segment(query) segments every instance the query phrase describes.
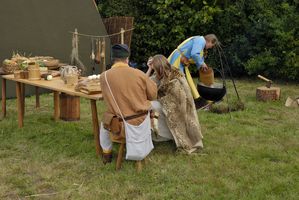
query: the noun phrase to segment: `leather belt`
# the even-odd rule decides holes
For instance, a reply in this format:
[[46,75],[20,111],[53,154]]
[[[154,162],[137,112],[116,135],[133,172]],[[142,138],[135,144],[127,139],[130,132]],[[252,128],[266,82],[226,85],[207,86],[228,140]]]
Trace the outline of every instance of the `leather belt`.
[[[148,114],[148,111],[147,111],[137,114],[125,117],[124,118],[125,120],[129,120],[137,118],[145,115]],[[122,120],[122,118],[118,117],[121,122]]]

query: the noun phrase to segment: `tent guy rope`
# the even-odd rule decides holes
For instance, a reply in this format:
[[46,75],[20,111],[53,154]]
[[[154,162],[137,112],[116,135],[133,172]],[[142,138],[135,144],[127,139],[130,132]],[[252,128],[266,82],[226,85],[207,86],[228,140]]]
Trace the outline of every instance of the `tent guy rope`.
[[122,34],[126,32],[128,32],[134,30],[134,28],[130,28],[132,29],[128,29],[126,30],[122,29],[120,32],[107,35],[101,35],[103,36],[96,35],[84,34],[76,32],[73,32],[69,31],[69,33],[76,34],[80,36],[90,37],[95,38],[104,38],[113,36]]

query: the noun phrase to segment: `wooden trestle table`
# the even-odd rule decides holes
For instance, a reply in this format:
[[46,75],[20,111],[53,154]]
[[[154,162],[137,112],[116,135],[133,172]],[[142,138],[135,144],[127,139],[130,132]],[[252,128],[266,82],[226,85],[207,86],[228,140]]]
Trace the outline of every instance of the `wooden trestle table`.
[[60,77],[56,77],[49,81],[43,80],[36,80],[32,81],[27,79],[18,79],[14,78],[14,75],[2,75],[2,107],[3,117],[7,116],[6,115],[6,80],[12,81],[16,83],[17,111],[18,109],[18,127],[21,128],[23,127],[24,123],[23,123],[25,107],[25,85],[35,86],[36,90],[36,107],[39,107],[39,103],[38,88],[44,88],[53,91],[54,95],[54,120],[58,120],[60,115],[60,108],[59,104],[60,102],[59,97],[59,93],[65,93],[69,95],[82,97],[90,100],[91,109],[92,115],[93,131],[96,148],[96,153],[99,157],[102,152],[99,142],[99,125],[97,109],[96,102],[98,100],[103,100],[102,93],[91,95],[85,94],[74,90],[74,86],[70,87],[66,85]]

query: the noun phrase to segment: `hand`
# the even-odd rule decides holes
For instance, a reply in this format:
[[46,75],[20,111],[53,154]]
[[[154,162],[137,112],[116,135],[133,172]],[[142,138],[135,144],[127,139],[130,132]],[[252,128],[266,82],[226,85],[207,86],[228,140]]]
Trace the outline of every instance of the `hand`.
[[201,66],[201,67],[203,71],[207,71],[208,69],[208,67],[204,62]]
[[153,58],[151,57],[150,56],[147,62],[147,67],[148,65],[149,69],[153,69],[153,63],[152,65]]
[[151,57],[150,57],[147,62],[148,70],[146,73],[147,76],[149,77],[150,76],[153,69],[153,65],[152,62],[153,58]]

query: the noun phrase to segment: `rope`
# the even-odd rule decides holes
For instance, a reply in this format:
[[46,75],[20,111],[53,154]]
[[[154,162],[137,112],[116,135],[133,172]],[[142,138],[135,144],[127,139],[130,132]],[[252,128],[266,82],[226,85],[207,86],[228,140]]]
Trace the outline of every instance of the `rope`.
[[117,33],[112,33],[114,34],[100,36],[96,35],[83,34],[69,31],[69,33],[75,34],[81,36],[96,38],[102,38],[109,37],[122,34],[123,33],[128,32],[134,30],[134,28],[129,29],[125,30],[124,30]]

